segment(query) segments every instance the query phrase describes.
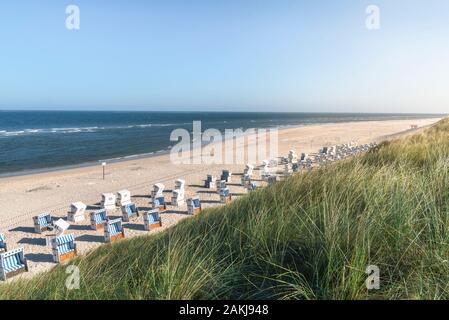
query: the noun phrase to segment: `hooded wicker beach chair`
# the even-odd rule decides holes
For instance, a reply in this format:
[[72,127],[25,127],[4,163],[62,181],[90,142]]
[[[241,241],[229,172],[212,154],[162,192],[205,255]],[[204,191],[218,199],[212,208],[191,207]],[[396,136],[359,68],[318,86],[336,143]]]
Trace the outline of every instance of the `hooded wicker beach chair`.
[[232,197],[229,188],[225,188],[221,190],[220,195],[220,202],[223,203],[229,203],[232,199]]
[[103,227],[104,221],[105,223],[108,219],[107,213],[105,209],[101,209],[90,213],[90,221],[91,229],[96,230],[102,229]]
[[17,248],[0,254],[0,279],[4,281],[10,278],[23,272],[28,272],[28,267],[27,260],[24,255],[24,248]]
[[76,256],[77,252],[74,234],[67,234],[65,235],[61,235],[54,238],[51,242],[52,246],[53,260],[56,263],[62,263]]
[[131,194],[129,190],[124,189],[117,192],[117,199],[116,204],[118,207],[122,207],[131,203]]
[[188,214],[193,215],[195,215],[201,212],[202,211],[201,202],[199,198],[200,197],[192,197],[193,198],[189,198],[187,201]]
[[123,219],[124,222],[128,222],[132,219],[139,217],[139,211],[135,203],[129,203],[121,207]]
[[216,177],[212,175],[207,175],[207,178],[205,182],[205,188],[211,189],[215,189],[216,187]]
[[222,171],[221,180],[223,180],[227,182],[227,183],[231,182],[232,177],[232,173],[228,170],[224,170]]
[[114,210],[116,207],[116,196],[112,193],[106,193],[102,194],[101,206],[106,210]]
[[164,196],[158,196],[160,197],[153,198],[152,204],[152,208],[155,209],[159,209],[160,212],[164,212],[167,209],[165,200]]
[[5,252],[7,251],[7,247],[6,238],[4,234],[2,233],[0,233],[0,252]]
[[144,226],[145,230],[150,231],[157,228],[161,227],[162,225],[161,217],[158,209],[154,209],[156,210],[152,210],[145,212],[143,217],[144,219]]
[[70,205],[69,212],[67,218],[67,220],[73,222],[77,222],[84,221],[85,217],[85,213],[87,206],[82,202],[75,202]]
[[176,189],[172,191],[171,205],[176,206],[178,207],[183,205],[185,203],[184,198],[184,189]]
[[36,233],[41,233],[45,231],[49,231],[53,230],[53,222],[50,214],[48,213],[44,213],[37,216],[33,217],[34,227]]
[[124,238],[125,236],[124,230],[122,224],[122,220],[123,219],[119,218],[117,219],[109,220],[105,222],[104,223],[104,236],[105,242],[112,242],[119,239]]

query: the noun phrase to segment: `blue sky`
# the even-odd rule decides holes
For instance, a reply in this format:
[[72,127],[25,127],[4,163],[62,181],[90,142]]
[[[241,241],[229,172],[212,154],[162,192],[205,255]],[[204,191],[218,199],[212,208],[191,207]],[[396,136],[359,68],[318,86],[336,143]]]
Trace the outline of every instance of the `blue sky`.
[[[216,0],[144,0],[80,0],[60,1],[2,0],[0,4],[0,109],[175,110],[283,111],[364,112],[421,112],[447,113],[449,101],[449,0],[390,0],[386,1],[336,0],[295,1],[291,0]],[[70,31],[65,28],[65,7],[70,4],[78,5],[81,12],[81,30]],[[381,15],[381,30],[371,31],[365,27],[366,7],[371,4],[379,5]]]

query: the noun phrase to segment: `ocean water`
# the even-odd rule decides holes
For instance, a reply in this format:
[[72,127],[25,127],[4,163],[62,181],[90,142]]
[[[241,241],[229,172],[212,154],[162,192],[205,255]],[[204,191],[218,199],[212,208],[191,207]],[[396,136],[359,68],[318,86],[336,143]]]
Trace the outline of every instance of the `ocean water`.
[[170,133],[177,128],[183,128],[192,131],[192,122],[198,120],[202,121],[202,129],[215,128],[220,130],[240,128],[244,129],[295,126],[323,123],[372,120],[397,119],[412,119],[430,117],[437,115],[389,114],[341,114],[319,113],[254,113],[178,112],[97,112],[65,111],[0,111],[0,176],[12,175],[63,167],[97,163],[104,160],[126,158],[141,155],[151,155],[169,150],[176,142],[170,141]]

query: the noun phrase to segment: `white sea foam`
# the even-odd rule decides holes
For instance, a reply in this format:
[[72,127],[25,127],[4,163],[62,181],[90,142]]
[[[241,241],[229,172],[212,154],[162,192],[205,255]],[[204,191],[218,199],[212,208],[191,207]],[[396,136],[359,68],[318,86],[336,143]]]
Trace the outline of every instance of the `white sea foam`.
[[10,130],[12,131],[4,130],[0,130],[0,137],[19,136],[31,135],[36,134],[58,134],[81,133],[90,133],[107,130],[113,130],[128,129],[139,128],[162,127],[175,126],[180,124],[166,123],[168,124],[139,124],[124,126],[107,126],[73,127],[65,127],[43,128],[29,128],[21,130]]

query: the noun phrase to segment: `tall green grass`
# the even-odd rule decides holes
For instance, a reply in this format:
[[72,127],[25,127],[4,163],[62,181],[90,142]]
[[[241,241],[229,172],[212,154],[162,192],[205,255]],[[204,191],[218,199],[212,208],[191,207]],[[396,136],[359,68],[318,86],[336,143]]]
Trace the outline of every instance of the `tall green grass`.
[[[80,267],[80,289],[68,290],[65,285],[67,276],[65,266],[59,266],[50,272],[39,275],[30,280],[15,281],[0,286],[0,298],[5,299],[404,299],[449,299],[449,120],[443,120],[435,126],[415,135],[384,143],[368,153],[304,174],[299,174],[277,184],[254,192],[224,207],[206,210],[200,216],[185,220],[159,234],[134,238],[103,246],[86,256],[75,259],[73,263]],[[369,264],[380,267],[381,281],[379,290],[367,290],[365,269]]]

